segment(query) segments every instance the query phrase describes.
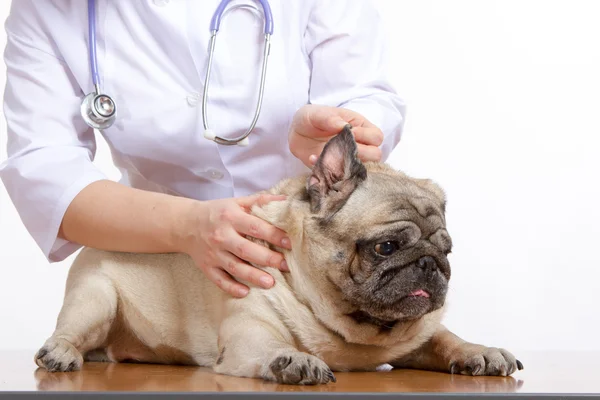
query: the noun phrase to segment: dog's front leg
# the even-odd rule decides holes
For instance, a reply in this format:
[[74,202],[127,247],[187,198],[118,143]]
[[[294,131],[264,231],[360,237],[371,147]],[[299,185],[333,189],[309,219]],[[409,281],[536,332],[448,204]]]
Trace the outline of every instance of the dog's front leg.
[[221,323],[219,338],[219,354],[213,366],[214,371],[221,374],[253,378],[260,378],[285,384],[294,384],[311,385],[335,381],[335,377],[329,367],[319,358],[304,352],[300,352],[295,346],[293,337],[282,323],[278,320],[239,313],[235,315],[230,315]]
[[510,375],[518,369],[522,369],[523,365],[507,350],[500,348],[494,348],[467,342],[440,325],[438,329],[428,341],[418,349],[392,363],[393,367],[408,368],[458,373],[466,375],[499,375],[503,376]]

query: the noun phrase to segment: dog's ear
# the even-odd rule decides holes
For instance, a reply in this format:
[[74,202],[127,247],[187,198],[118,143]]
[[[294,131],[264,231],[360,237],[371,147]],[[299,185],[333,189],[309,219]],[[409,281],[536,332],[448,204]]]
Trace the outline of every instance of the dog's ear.
[[342,131],[327,143],[312,170],[307,182],[307,190],[310,201],[311,211],[325,218],[329,218],[343,206],[352,193],[367,176],[366,168],[357,157],[357,145],[351,130],[351,125],[346,125]]

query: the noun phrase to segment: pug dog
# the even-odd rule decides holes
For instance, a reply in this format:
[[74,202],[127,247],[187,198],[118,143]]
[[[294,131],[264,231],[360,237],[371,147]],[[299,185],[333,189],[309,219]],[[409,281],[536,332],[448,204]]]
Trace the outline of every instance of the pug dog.
[[207,366],[219,374],[255,378],[286,384],[324,384],[335,381],[334,371],[376,371],[381,365],[472,375],[509,375],[524,367],[508,350],[469,343],[446,329],[441,323],[451,270],[447,257],[453,245],[445,223],[445,195],[441,188],[430,180],[412,178],[383,163],[362,163],[357,157],[357,148],[350,125],[329,141],[309,174],[282,181],[267,192],[286,195],[285,200],[254,207],[251,212],[288,233],[292,250],[275,247],[262,240],[252,239],[284,254],[290,273],[260,266],[274,276],[276,283],[270,290],[253,286],[245,298],[232,298],[207,279],[189,256],[182,254],[134,254],[85,248],[78,254],[68,274],[64,300],[54,333],[34,356],[37,365],[50,371],[78,371],[85,361],[135,362]]

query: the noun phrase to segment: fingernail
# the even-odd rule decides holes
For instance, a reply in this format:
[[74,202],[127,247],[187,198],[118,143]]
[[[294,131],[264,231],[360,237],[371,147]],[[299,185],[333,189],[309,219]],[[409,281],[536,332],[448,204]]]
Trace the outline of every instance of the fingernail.
[[318,158],[316,155],[312,155],[309,157],[309,161],[311,164],[315,164],[317,162]]
[[281,269],[285,271],[289,271],[289,269],[286,261],[284,259],[281,263]]
[[241,297],[245,297],[248,293],[248,289],[246,288],[240,288],[236,290],[237,294]]
[[339,118],[337,122],[340,128],[338,129],[344,129],[348,124],[349,126],[348,122],[341,118]]
[[270,277],[266,276],[262,276],[259,280],[259,281],[264,288],[270,288],[273,284],[273,279]]
[[286,248],[291,249],[290,242],[291,241],[287,238],[283,238],[281,241],[282,246]]

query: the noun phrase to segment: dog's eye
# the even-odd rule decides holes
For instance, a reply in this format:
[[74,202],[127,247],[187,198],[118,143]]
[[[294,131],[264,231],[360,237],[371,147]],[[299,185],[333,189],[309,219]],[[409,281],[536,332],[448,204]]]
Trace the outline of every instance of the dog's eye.
[[396,252],[399,248],[399,246],[398,242],[394,241],[389,241],[385,242],[376,244],[374,249],[376,253],[382,256],[389,256]]

